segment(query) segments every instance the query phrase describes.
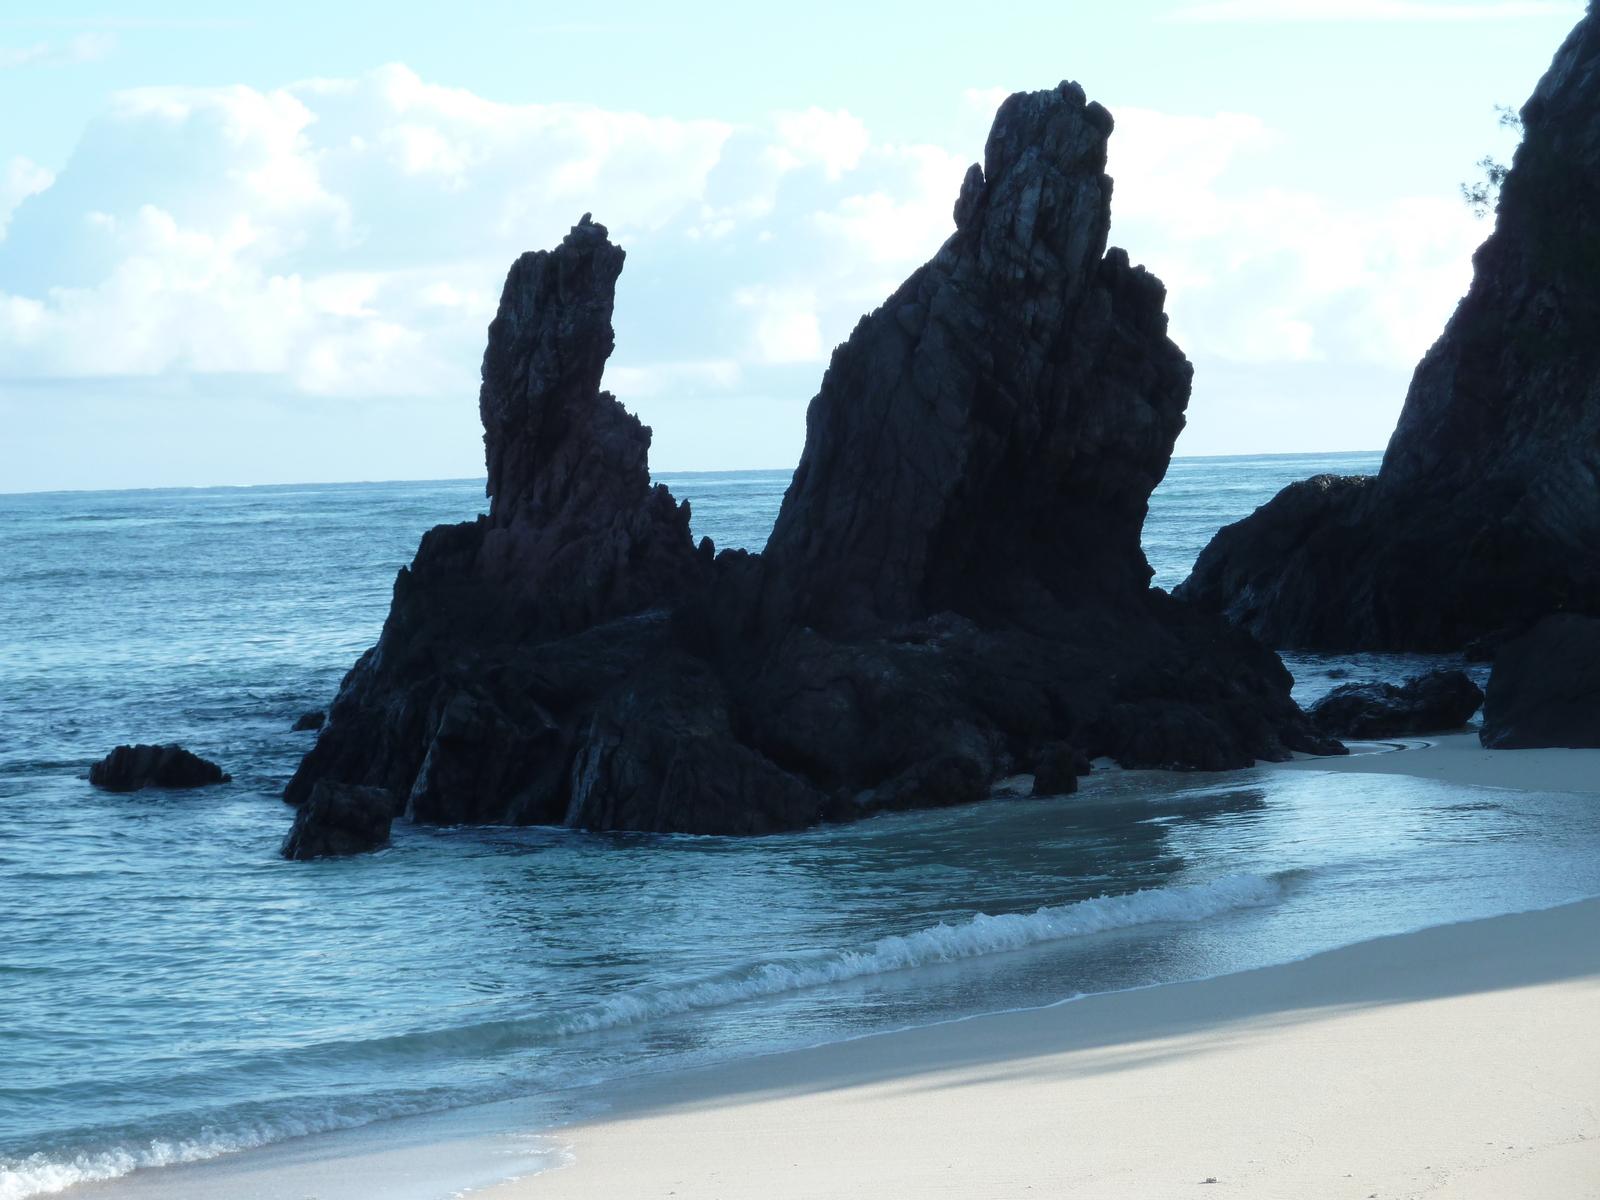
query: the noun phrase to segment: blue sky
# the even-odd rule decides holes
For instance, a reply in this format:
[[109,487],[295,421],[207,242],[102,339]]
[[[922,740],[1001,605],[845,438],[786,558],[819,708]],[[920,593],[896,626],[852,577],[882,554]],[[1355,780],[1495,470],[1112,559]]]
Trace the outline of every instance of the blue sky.
[[803,438],[803,414],[833,344],[950,233],[950,203],[1000,97],[1072,77],[1112,110],[1113,239],[1168,282],[1174,335],[1197,366],[1195,393],[1180,455],[1381,448],[1417,358],[1437,334],[1470,276],[1469,253],[1490,227],[1470,217],[1456,190],[1485,152],[1507,157],[1515,137],[1495,124],[1495,104],[1520,105],[1581,10],[1560,0],[1444,4],[1423,0],[1222,0],[1213,3],[743,4],[98,4],[92,9],[10,0],[0,25],[0,491],[463,476],[482,471],[475,394],[483,337],[507,265],[519,251],[551,245],[586,210],[628,248],[607,385],[656,429],[654,465],[669,470],[792,466]]

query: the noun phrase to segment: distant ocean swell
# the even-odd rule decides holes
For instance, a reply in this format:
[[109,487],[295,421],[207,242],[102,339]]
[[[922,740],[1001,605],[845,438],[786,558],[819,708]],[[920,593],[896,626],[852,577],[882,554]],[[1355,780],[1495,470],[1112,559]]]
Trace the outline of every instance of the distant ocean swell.
[[[820,952],[748,964],[704,978],[626,992],[560,1016],[496,1022],[363,1042],[305,1048],[324,1061],[330,1056],[397,1058],[538,1044],[560,1036],[591,1032],[862,977],[1026,948],[1033,945],[1159,922],[1194,922],[1233,911],[1275,904],[1283,897],[1284,885],[1274,878],[1247,874],[1222,877],[1206,884],[1101,897],[1028,913],[980,914],[958,925],[941,924],[906,935],[885,937],[857,950]],[[213,1120],[190,1136],[155,1137],[70,1156],[38,1153],[22,1158],[0,1158],[0,1200],[17,1200],[59,1192],[78,1183],[114,1178],[140,1168],[188,1163],[311,1133],[354,1127],[372,1121],[500,1098],[479,1092],[448,1097],[432,1092],[407,1096],[367,1097],[365,1102],[331,1105],[313,1116],[301,1102],[298,1115]]]

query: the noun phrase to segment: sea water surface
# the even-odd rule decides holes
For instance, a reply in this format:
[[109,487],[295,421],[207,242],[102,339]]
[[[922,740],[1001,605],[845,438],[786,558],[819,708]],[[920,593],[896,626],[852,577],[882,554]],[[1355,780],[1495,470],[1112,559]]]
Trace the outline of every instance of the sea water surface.
[[[1267,964],[1389,932],[1554,903],[1600,891],[1600,812],[1590,800],[1388,777],[1253,770],[1214,775],[1098,770],[1075,797],[992,802],[758,839],[584,834],[561,829],[395,827],[391,848],[358,858],[289,864],[276,854],[291,814],[277,796],[313,736],[288,730],[302,710],[326,707],[344,671],[378,635],[393,578],[429,525],[471,518],[483,506],[481,481],[0,496],[0,1200],[65,1190],[120,1196],[370,1196],[430,1200],[555,1162],[559,1145],[536,1134],[570,1106],[570,1086],[1109,990]],[[1208,537],[1296,478],[1376,469],[1377,454],[1176,460],[1152,504],[1145,543],[1160,586],[1177,584]],[[661,476],[693,505],[695,534],[759,550],[787,483],[786,471]],[[232,771],[232,784],[193,792],[99,793],[84,778],[89,763],[129,741],[178,741]],[[1343,679],[1401,675],[1432,660],[1301,656],[1289,660],[1303,701]],[[227,1174],[264,1161],[273,1169],[246,1190]]]

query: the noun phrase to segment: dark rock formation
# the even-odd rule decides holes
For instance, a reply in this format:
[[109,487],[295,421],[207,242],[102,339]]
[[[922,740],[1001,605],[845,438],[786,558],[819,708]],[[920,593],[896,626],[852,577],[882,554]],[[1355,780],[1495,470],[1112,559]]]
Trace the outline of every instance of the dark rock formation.
[[1600,620],[1562,614],[1547,618],[1522,637],[1506,642],[1496,655],[1487,688],[1480,742],[1491,750],[1555,747],[1600,748]]
[[309,711],[302,714],[292,727],[292,732],[319,731],[326,724],[326,714],[321,711]]
[[1126,765],[1216,769],[1343,748],[1316,733],[1288,696],[1288,672],[1250,636],[1155,591],[1138,540],[1149,494],[1164,473],[1187,401],[1190,367],[1166,335],[1162,285],[1106,243],[1111,182],[1103,173],[1111,116],[1067,83],[1002,105],[981,167],[967,173],[953,237],[837,350],[809,413],[807,446],[764,555],[692,546],[687,508],[647,481],[648,432],[598,388],[621,254],[586,217],[557,251],[524,256],[512,270],[485,359],[482,406],[493,508],[475,523],[433,529],[400,579],[380,643],[353,667],[285,798],[302,804],[322,779],[387,788],[414,821],[557,823],[592,829],[757,833],[899,809],[971,802],[1023,765],[1110,754]]
[[1033,764],[1034,782],[1031,794],[1038,796],[1067,795],[1078,791],[1078,777],[1091,773],[1090,763],[1084,752],[1066,742],[1052,742],[1041,748]]
[[394,807],[394,796],[383,789],[340,784],[324,779],[314,785],[308,799],[300,808],[280,848],[283,857],[295,860],[360,853],[379,848],[389,841]]
[[1522,111],[1525,136],[1502,188],[1494,232],[1474,256],[1474,282],[1438,341],[1418,366],[1379,474],[1373,479],[1321,478],[1294,485],[1247,519],[1220,532],[1177,594],[1213,612],[1225,613],[1271,645],[1350,649],[1445,651],[1564,609],[1600,615],[1600,335],[1600,17],[1593,10],[1574,29]]
[[1314,725],[1328,736],[1340,738],[1381,738],[1460,729],[1484,702],[1484,693],[1462,670],[1438,670],[1410,679],[1402,686],[1384,682],[1354,683],[1337,687],[1307,710]]
[[101,761],[91,766],[88,778],[91,785],[115,792],[132,792],[151,786],[165,788],[189,788],[231,782],[231,775],[225,774],[217,764],[201,758],[175,744],[157,745],[119,745]]

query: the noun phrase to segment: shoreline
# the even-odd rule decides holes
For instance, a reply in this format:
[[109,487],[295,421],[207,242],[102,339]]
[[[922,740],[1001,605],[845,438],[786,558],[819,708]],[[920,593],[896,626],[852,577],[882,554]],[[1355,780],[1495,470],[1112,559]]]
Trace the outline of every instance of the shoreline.
[[1423,747],[1401,749],[1393,752],[1353,754],[1348,756],[1301,758],[1291,762],[1258,764],[1263,769],[1347,773],[1393,774],[1460,784],[1524,791],[1584,792],[1600,791],[1600,750],[1556,748],[1517,750],[1484,750],[1475,731],[1390,740],[1388,744],[1416,741],[1425,743]]
[[[639,1196],[719,1197],[1092,1195],[1138,1199],[1193,1195],[1353,1197],[1435,1196],[1457,1200],[1600,1198],[1600,1029],[1600,896],[1548,908],[1392,935],[1253,971],[1076,998],[1041,1009],[998,1013],[593,1089],[610,1113],[549,1131],[567,1149],[568,1165],[481,1191],[486,1200]],[[1270,770],[1392,774],[1525,791],[1600,791],[1600,750],[1485,751],[1471,732],[1427,738],[1417,749],[1266,765]]]
[[1600,897],[1549,908],[1395,935],[1252,971],[1075,999],[1041,1009],[995,1014],[601,1088],[611,1112],[551,1132],[566,1145],[571,1165],[484,1190],[486,1200],[614,1196],[744,1197],[1085,1195],[1138,1198],[1202,1195],[1355,1197],[1435,1195],[1460,1200],[1600,1196],[1600,1037],[1592,1018],[1600,998]]
[[[444,1170],[474,1195],[506,1200],[599,1195],[1020,1195],[1027,1191],[1140,1196],[1185,1195],[1205,1177],[1218,1179],[1203,1195],[1345,1195],[1309,1181],[1210,1168],[1194,1180],[1178,1179],[1188,1165],[1146,1142],[1150,1129],[1173,1127],[1174,1145],[1224,1145],[1205,1126],[1206,1105],[1239,1106],[1270,1093],[1274,1063],[1344,1039],[1349,1061],[1377,1036],[1408,1050],[1430,1046],[1439,1060],[1461,1059],[1461,1047],[1437,1045],[1437,1029],[1514,1028],[1518,1005],[1550,1030],[1565,1029],[1591,1079],[1600,1079],[1600,1052],[1572,1012],[1592,1012],[1600,993],[1599,897],[1526,913],[1405,933],[1255,970],[1094,994],[1048,1006],[991,1013],[715,1065],[545,1093],[508,1105],[461,1109],[423,1121],[385,1122],[70,1189],[73,1195],[210,1197],[216,1187],[273,1200],[364,1198],[380,1166],[420,1186]],[[1398,751],[1260,765],[1265,770],[1393,774],[1530,791],[1593,791],[1600,782],[1600,751],[1483,751],[1472,732],[1421,739]],[[1416,974],[1415,952],[1318,982],[1294,981],[1371,947],[1453,938],[1496,979],[1448,987],[1445,995],[1416,998],[1439,980]],[[1518,1192],[1526,1158],[1474,1160],[1460,1146],[1455,1159],[1440,1151],[1432,1182],[1495,1170],[1494,1196],[1590,1196],[1561,1181]],[[1582,1158],[1599,1132],[1566,1114],[1508,1140],[1508,1146],[1574,1146],[1539,1158],[1556,1165],[1577,1154],[1581,1178],[1600,1180],[1600,1159]],[[946,1175],[920,1176],[903,1158],[935,1157],[952,1138],[975,1144],[972,1131],[1002,1159],[1028,1166],[1025,1175],[995,1173],[983,1153],[944,1165]],[[1581,913],[1582,932],[1561,932],[1570,977],[1556,979],[1547,964],[1528,979],[1529,957],[1551,941],[1542,925],[1569,909]],[[1483,1078],[1441,1093],[1487,1094],[1527,1062],[1547,1073],[1546,1048],[1522,1044],[1517,1055],[1482,1066]],[[1094,1179],[1051,1176],[1037,1149],[1053,1138],[1063,1161],[1101,1164]],[[1237,1151],[1243,1164],[1267,1162],[1302,1135],[1280,1129]],[[1037,1125],[1040,1112],[1070,1112],[1094,1137],[1081,1146]],[[1312,1092],[1343,1086],[1337,1064],[1307,1062],[1293,1075]],[[1351,1196],[1422,1194],[1380,1162],[1381,1180],[1344,1172],[1374,1185]],[[1120,1146],[1176,1173],[1169,1180],[1103,1160]],[[1121,1083],[1085,1105],[1073,1091],[1107,1078]],[[1506,921],[1532,923],[1510,942],[1492,932]],[[767,1161],[775,1151],[792,1159],[787,1175],[773,1175]],[[1312,1119],[1279,1094],[1267,1109]],[[1212,1063],[1211,1078],[1183,1075],[1182,1063]],[[1404,1077],[1388,1079],[1378,1097],[1406,1095]],[[571,1164],[498,1184],[491,1182],[560,1161]],[[396,1157],[395,1137],[409,1147],[410,1168]],[[930,1143],[904,1131],[947,1130]],[[1360,985],[1393,995],[1347,996]],[[837,1162],[805,1150],[832,1145]],[[1452,1118],[1468,1129],[1481,1112]],[[804,1144],[770,1141],[772,1129]],[[849,1129],[837,1128],[840,1113],[852,1114]],[[1120,1128],[1104,1114],[1125,1111]],[[1437,1106],[1437,1087],[1422,1103]]]

